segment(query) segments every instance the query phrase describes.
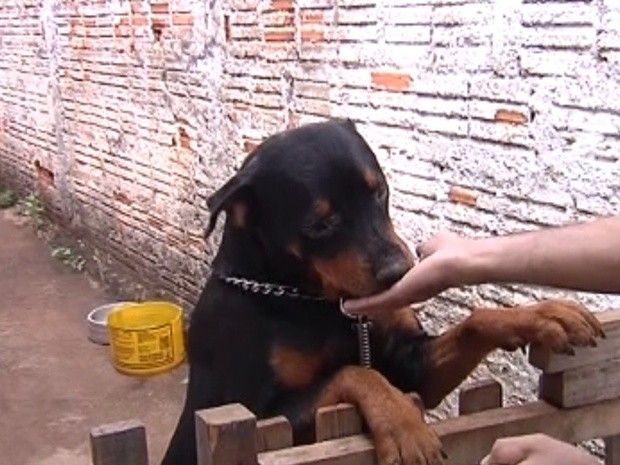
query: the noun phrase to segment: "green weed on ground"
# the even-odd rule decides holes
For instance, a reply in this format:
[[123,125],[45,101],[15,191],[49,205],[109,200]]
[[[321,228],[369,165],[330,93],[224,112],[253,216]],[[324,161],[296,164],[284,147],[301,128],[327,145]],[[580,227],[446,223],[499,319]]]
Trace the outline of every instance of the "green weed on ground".
[[58,246],[53,248],[51,252],[51,256],[58,259],[65,265],[69,267],[75,271],[83,271],[86,261],[80,254],[74,251],[71,247],[67,246]]
[[16,194],[12,189],[0,187],[0,209],[4,209],[9,208],[13,206],[18,202],[18,198]]
[[45,208],[40,198],[34,193],[32,193],[20,200],[18,206],[21,214],[29,218],[36,230],[42,230],[45,224],[45,217],[44,219]]

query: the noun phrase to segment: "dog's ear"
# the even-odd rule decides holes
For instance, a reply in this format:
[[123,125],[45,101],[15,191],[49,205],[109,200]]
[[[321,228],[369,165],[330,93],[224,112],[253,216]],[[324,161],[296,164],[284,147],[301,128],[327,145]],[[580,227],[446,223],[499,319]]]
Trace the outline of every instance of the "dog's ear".
[[336,122],[345,128],[353,132],[357,132],[357,130],[355,124],[351,119],[347,118],[340,118],[336,119]]
[[247,215],[247,202],[250,195],[252,181],[256,168],[255,160],[248,160],[237,173],[237,174],[230,179],[218,190],[208,198],[207,203],[210,213],[209,221],[205,235],[206,238],[212,233],[215,228],[218,216],[222,210],[230,211],[230,207],[237,205],[237,215],[242,216]]

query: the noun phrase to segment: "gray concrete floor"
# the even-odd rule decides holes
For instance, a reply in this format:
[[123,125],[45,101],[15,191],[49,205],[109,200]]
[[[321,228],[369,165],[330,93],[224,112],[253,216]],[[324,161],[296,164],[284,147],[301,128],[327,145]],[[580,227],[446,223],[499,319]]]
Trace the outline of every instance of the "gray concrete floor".
[[84,275],[72,272],[50,256],[49,248],[36,236],[28,225],[20,224],[11,212],[0,210],[0,463],[21,465],[89,464],[88,432],[92,426],[134,418],[146,424],[151,464],[157,464],[162,456],[181,409],[185,388],[186,365],[182,366],[169,373],[143,379],[124,376],[114,370],[109,360],[109,348],[88,342],[85,321],[87,312],[97,305],[115,300]]

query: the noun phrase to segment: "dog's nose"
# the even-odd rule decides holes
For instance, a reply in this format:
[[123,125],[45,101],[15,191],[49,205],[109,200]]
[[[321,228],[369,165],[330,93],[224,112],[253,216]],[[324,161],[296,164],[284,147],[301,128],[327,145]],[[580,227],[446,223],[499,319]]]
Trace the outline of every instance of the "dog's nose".
[[389,288],[404,276],[407,272],[409,270],[410,264],[404,260],[395,260],[380,269],[376,276],[378,283],[384,288]]

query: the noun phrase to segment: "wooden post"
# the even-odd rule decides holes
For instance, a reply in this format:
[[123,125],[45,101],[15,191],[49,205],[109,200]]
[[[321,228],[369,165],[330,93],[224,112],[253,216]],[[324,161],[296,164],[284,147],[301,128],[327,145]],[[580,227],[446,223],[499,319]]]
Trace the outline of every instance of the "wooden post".
[[[361,433],[365,422],[354,405],[346,403],[341,404],[333,405],[319,408],[315,415],[315,427],[316,441],[318,442],[345,437]],[[415,393],[409,393],[408,395],[413,403],[424,412],[424,405],[419,395]]]
[[620,465],[620,434],[615,436],[611,436],[604,439],[605,447],[605,465]]
[[540,384],[540,397],[557,406],[567,408],[590,404],[605,400],[620,398],[620,358],[614,359],[557,373],[542,373]]
[[596,313],[596,316],[599,320],[606,334],[606,339],[597,339],[597,347],[581,347],[575,348],[575,355],[569,356],[562,354],[553,353],[542,349],[536,346],[532,346],[529,351],[529,360],[532,365],[540,369],[546,374],[563,372],[569,370],[590,366],[617,358],[620,351],[620,309]]
[[[447,465],[462,465],[466,463],[478,463],[489,451],[497,438],[531,433],[535,431],[545,433],[564,441],[574,443],[597,437],[620,434],[620,399],[613,400],[567,410],[557,408],[542,401],[516,406],[494,409],[477,414],[448,419],[431,425],[438,434],[448,455]],[[260,465],[374,465],[376,457],[372,441],[364,435],[357,435],[313,444],[284,449],[260,454]]]
[[257,426],[257,451],[262,452],[286,448],[293,446],[293,439],[292,428],[287,419],[283,416],[279,416],[272,418],[258,421]]
[[319,442],[348,436],[358,434],[362,431],[363,421],[355,407],[350,404],[343,403],[330,406],[322,407],[317,410],[315,417],[316,437],[316,441]]
[[126,421],[103,425],[91,429],[90,436],[91,453],[93,465],[148,465],[148,459],[146,435],[145,429],[143,424],[135,420]]
[[502,407],[502,387],[500,383],[491,379],[485,379],[472,382],[460,390],[459,395],[459,415],[465,415],[490,409]]
[[255,415],[241,404],[231,404],[219,407],[198,411],[195,416],[198,465],[257,465],[257,421]]

